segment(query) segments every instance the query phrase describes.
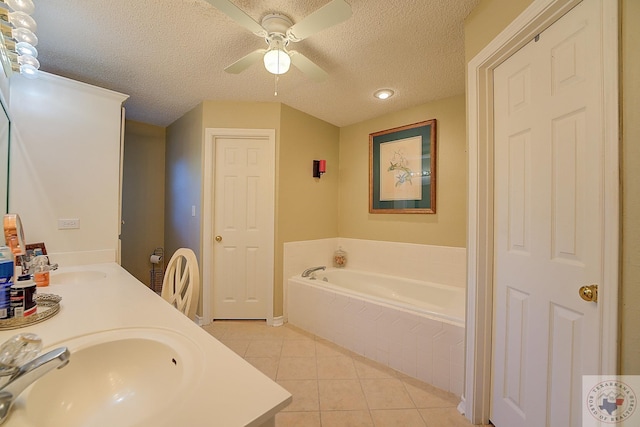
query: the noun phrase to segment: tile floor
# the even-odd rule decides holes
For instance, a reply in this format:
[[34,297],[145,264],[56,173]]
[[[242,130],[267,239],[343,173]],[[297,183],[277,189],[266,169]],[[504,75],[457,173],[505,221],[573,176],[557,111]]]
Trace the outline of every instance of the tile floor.
[[381,427],[468,427],[472,425],[455,409],[459,401],[455,396],[344,349],[330,342],[287,324],[281,327],[268,327],[264,321],[216,321],[203,328],[208,332],[290,392],[293,396],[292,403],[276,416],[276,427],[335,427],[339,426],[350,427],[370,426]]

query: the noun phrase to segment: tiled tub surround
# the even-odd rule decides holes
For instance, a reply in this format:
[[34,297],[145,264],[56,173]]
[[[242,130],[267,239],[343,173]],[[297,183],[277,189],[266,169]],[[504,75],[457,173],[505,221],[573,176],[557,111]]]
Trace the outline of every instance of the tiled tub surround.
[[[288,279],[288,321],[292,324],[359,354],[442,389],[461,396],[463,390],[464,358],[464,290],[455,287],[412,280],[404,281],[411,287],[419,287],[421,295],[408,295],[400,302],[380,297],[382,293],[399,293],[398,289],[381,290],[382,283],[389,280],[389,276],[381,276],[382,282],[374,282],[375,275],[367,274],[352,279],[358,289],[350,290],[322,281],[323,274],[318,274],[319,280],[304,279],[299,276]],[[407,303],[407,299],[428,300],[422,307]],[[377,289],[377,295],[366,295],[362,290]],[[397,283],[391,286],[403,286],[402,279],[397,279]],[[348,268],[343,272],[350,276],[354,271]],[[433,298],[427,296],[430,288]],[[328,277],[335,273],[329,272]]]
[[347,268],[460,287],[466,288],[466,248],[356,239],[346,238],[330,238],[324,239],[290,242],[284,243],[283,268],[284,286],[288,278],[299,274],[305,269],[311,266],[321,265],[332,266],[332,256],[334,251],[340,247],[347,252],[348,261]]

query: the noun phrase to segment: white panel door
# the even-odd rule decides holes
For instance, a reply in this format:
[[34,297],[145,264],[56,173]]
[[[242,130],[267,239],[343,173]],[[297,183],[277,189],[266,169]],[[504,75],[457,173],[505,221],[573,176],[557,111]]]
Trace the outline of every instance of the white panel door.
[[214,225],[213,312],[214,319],[265,319],[267,315],[267,301],[268,289],[273,286],[274,198],[274,166],[273,152],[266,139],[248,138],[216,138],[215,143],[214,198]]
[[581,375],[598,373],[600,348],[599,334],[601,321],[597,303],[582,300],[579,295],[581,285],[602,284],[603,230],[603,166],[602,81],[599,16],[600,0],[585,0],[497,68],[494,73],[495,117],[495,271],[491,420],[498,427],[581,426]]

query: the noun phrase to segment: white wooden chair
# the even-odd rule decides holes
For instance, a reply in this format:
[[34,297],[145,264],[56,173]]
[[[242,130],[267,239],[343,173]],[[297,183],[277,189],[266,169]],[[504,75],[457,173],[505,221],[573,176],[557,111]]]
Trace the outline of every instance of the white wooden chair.
[[169,262],[163,280],[161,297],[171,304],[188,317],[193,319],[196,312],[199,296],[199,291],[200,281],[198,263],[194,252],[188,248],[180,248],[174,253]]

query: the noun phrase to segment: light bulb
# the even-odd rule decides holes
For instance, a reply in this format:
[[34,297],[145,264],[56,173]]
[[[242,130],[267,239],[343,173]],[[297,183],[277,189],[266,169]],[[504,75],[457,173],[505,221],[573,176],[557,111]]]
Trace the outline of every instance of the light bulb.
[[12,34],[14,39],[19,42],[24,42],[28,43],[33,46],[36,46],[38,43],[38,39],[36,35],[31,31],[25,28],[16,28],[12,30]]
[[383,90],[379,90],[374,93],[374,97],[383,100],[387,99],[394,95],[394,91],[390,89],[381,89]]
[[37,77],[38,73],[38,69],[29,64],[25,64],[20,66],[20,74],[27,78],[32,79],[38,78]]
[[35,68],[35,69],[39,69],[40,68],[40,64],[38,60],[34,57],[30,55],[20,55],[18,58],[18,62],[21,66],[24,65],[29,65]]
[[20,42],[16,44],[16,52],[20,55],[29,55],[35,58],[37,58],[38,54],[38,52],[36,48],[30,44],[25,42]]
[[36,78],[38,73],[38,69],[40,68],[40,64],[38,60],[34,57],[30,55],[22,55],[18,57],[18,62],[20,65],[20,73],[26,77],[31,79]]
[[33,14],[35,8],[34,4],[32,0],[5,0],[5,2],[9,7],[15,11],[23,12],[29,15]]
[[23,12],[19,11],[17,12],[13,12],[9,13],[9,18],[11,23],[17,28],[25,28],[35,33],[37,30],[37,24],[35,20],[30,16]]
[[286,73],[290,69],[291,60],[290,56],[283,50],[279,49],[272,49],[265,53],[264,58],[264,63],[265,67],[270,73],[278,75]]

